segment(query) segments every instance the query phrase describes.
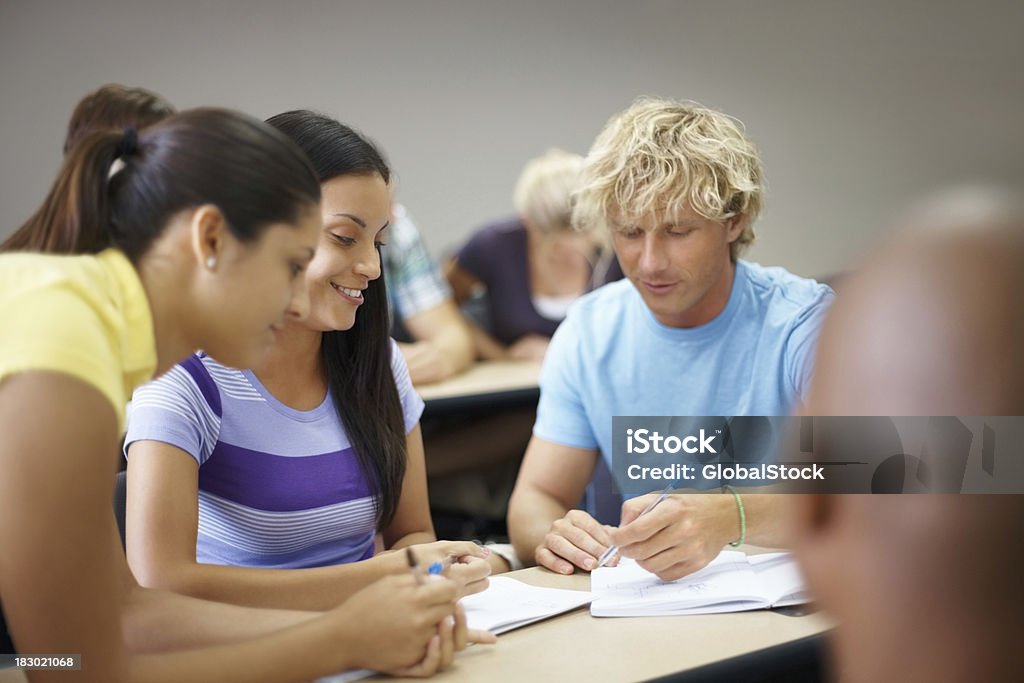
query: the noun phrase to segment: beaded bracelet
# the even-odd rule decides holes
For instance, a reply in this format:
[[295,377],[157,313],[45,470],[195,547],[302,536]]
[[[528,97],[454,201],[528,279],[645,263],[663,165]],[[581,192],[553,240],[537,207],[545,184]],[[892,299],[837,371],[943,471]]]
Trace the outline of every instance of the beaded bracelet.
[[746,523],[744,506],[740,495],[729,485],[723,485],[723,491],[731,492],[735,499],[738,508],[740,520],[740,536],[738,541],[728,543],[732,547],[738,547],[744,544],[746,533]]

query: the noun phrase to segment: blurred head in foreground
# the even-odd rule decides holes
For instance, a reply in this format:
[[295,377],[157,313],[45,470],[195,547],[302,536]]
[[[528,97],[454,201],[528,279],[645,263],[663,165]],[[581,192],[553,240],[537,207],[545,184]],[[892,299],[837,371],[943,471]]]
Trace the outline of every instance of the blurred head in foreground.
[[[1016,650],[1024,635],[1024,583],[1018,578],[1024,555],[1020,529],[1024,514],[1024,495],[791,495],[793,543],[812,591],[838,622],[833,657],[843,681],[903,680],[910,681],[1024,680],[1024,661]],[[851,278],[830,312],[821,336],[815,377],[806,411],[810,415],[1024,415],[1024,211],[1010,198],[985,189],[950,192],[910,215],[900,236],[875,253]]]

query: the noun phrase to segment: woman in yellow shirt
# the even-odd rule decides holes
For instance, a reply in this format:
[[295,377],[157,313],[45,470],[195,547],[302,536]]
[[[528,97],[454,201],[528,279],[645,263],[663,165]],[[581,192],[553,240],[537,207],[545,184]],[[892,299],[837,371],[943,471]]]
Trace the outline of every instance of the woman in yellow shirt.
[[[455,585],[443,579],[419,585],[412,576],[390,577],[363,589],[334,610],[322,614],[250,609],[140,588],[125,565],[110,505],[125,403],[133,388],[201,347],[231,366],[247,367],[259,362],[287,315],[302,315],[307,305],[301,272],[312,257],[321,230],[319,182],[302,153],[281,134],[254,119],[223,110],[201,109],[181,113],[141,133],[94,133],[74,147],[41,209],[8,242],[23,248],[80,255],[70,257],[17,252],[0,256],[0,543],[0,598],[14,645],[24,654],[81,654],[80,681],[291,681],[356,667],[423,675],[446,666],[466,638],[465,626],[454,612]],[[32,671],[32,681],[55,675]]]

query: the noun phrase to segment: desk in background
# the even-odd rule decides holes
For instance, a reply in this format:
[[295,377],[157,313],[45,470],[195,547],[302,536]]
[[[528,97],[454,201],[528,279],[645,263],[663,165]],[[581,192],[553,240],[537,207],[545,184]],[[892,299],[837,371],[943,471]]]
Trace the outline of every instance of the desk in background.
[[[678,675],[680,681],[688,680],[682,672],[690,672],[700,680],[746,680],[731,673],[743,669],[743,662],[732,658],[750,656],[749,664],[771,660],[773,651],[796,657],[801,650],[814,650],[821,634],[833,626],[830,620],[820,614],[792,617],[765,610],[725,614],[626,618],[595,618],[584,608],[500,635],[495,646],[473,646],[457,656],[455,667],[431,679],[443,683],[469,682],[578,681],[605,683],[646,680]],[[535,567],[506,574],[531,585],[581,590],[589,590],[589,574],[562,576]],[[721,669],[718,677],[707,665]]]
[[535,405],[539,397],[538,382],[541,364],[535,361],[479,361],[465,371],[442,382],[414,387],[426,403],[424,416],[435,417],[484,410],[492,411],[503,408]]
[[460,374],[439,383],[414,387],[426,403],[421,422],[432,513],[436,532],[442,538],[507,540],[505,519],[508,501],[521,459],[531,435],[539,392],[538,381],[541,364],[534,361],[480,361]]

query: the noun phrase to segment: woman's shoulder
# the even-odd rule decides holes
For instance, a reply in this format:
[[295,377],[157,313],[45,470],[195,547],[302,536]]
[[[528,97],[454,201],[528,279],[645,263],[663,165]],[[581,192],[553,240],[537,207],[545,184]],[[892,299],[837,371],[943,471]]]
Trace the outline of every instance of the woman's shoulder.
[[476,230],[455,256],[460,266],[473,275],[486,281],[494,275],[495,270],[505,273],[515,273],[523,267],[527,244],[526,229],[518,218],[511,218],[488,224]]
[[76,294],[84,303],[96,298],[103,298],[105,290],[112,289],[116,283],[109,277],[105,267],[105,259],[98,255],[60,255],[23,252],[13,252],[0,255],[0,301],[8,305],[24,302],[24,297],[41,293],[62,291]]
[[481,247],[498,248],[507,248],[512,245],[525,244],[526,238],[526,228],[518,217],[510,217],[501,220],[485,224],[474,231],[467,244],[473,244]]
[[411,380],[407,363],[399,345],[394,338],[388,337],[387,340],[390,346],[390,356],[391,370],[397,387],[401,390],[403,386],[407,384],[411,386]]

